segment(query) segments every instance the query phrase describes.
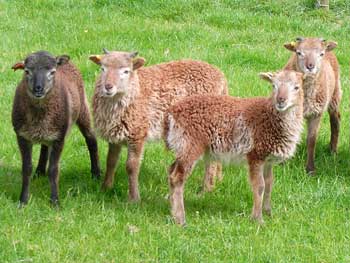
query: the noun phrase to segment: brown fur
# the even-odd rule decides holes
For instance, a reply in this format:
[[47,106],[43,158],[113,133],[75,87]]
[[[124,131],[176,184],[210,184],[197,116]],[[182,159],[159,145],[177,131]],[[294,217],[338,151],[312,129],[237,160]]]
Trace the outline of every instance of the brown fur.
[[[270,196],[273,182],[272,167],[273,163],[279,162],[291,157],[294,153],[302,131],[303,105],[302,74],[289,71],[282,71],[271,78],[277,81],[282,87],[269,98],[249,98],[245,99],[226,96],[194,96],[182,100],[169,108],[165,120],[165,140],[168,148],[175,152],[176,158],[169,171],[170,199],[173,217],[178,224],[185,224],[185,217],[183,197],[184,183],[198,159],[202,156],[206,156],[205,160],[225,160],[237,162],[247,160],[249,167],[249,176],[253,191],[254,203],[252,217],[262,223],[262,201],[265,194],[264,209],[271,214]],[[292,107],[282,112],[277,111],[275,107],[281,100],[281,96],[287,101],[293,101]],[[301,87],[298,91],[292,91],[294,95],[282,92],[286,83],[292,83]]]
[[[146,141],[161,139],[163,133],[162,122],[164,113],[170,105],[181,98],[195,94],[228,94],[227,84],[224,75],[216,68],[204,62],[187,60],[175,61],[143,68],[138,68],[144,64],[144,59],[140,58],[131,60],[129,53],[117,52],[112,52],[102,57],[101,62],[108,70],[104,82],[101,77],[97,80],[93,102],[94,121],[96,130],[101,137],[109,142],[109,155],[108,153],[106,174],[103,189],[112,188],[115,169],[122,143],[128,146],[128,159],[126,165],[129,181],[129,200],[136,201],[140,199],[138,187],[138,173],[144,145]],[[125,94],[107,98],[101,95],[104,85],[116,85],[117,80],[113,78],[118,74],[109,74],[113,70],[117,70],[122,67],[134,68],[130,75],[129,88]],[[205,177],[209,179],[205,184],[206,190],[211,190],[210,176]],[[215,169],[220,173],[221,169],[219,167]],[[221,165],[213,164],[214,167]]]
[[68,62],[65,64],[57,67],[53,87],[46,97],[40,100],[34,99],[28,95],[27,90],[28,89],[25,74],[17,87],[13,105],[12,118],[13,127],[17,135],[19,146],[21,151],[23,164],[22,168],[23,180],[22,191],[20,201],[25,204],[28,200],[29,194],[29,179],[32,169],[32,162],[31,158],[32,144],[38,143],[42,145],[38,166],[36,172],[40,175],[45,174],[47,162],[49,158],[49,166],[48,170],[51,187],[51,201],[58,205],[58,164],[65,138],[73,123],[77,123],[86,140],[89,149],[91,161],[91,167],[93,176],[98,177],[100,173],[98,159],[97,143],[93,132],[90,126],[90,116],[81,75],[77,68],[72,63]]
[[[342,93],[340,82],[340,73],[339,64],[335,55],[332,51],[326,49],[332,49],[336,46],[336,42],[327,42],[317,38],[307,38],[298,41],[292,44],[286,44],[285,47],[290,50],[295,52],[304,50],[309,51],[311,55],[317,54],[320,50],[325,50],[324,58],[322,59],[319,71],[315,74],[306,74],[304,84],[304,94],[305,98],[304,105],[304,117],[306,118],[308,126],[307,145],[307,161],[306,170],[311,176],[315,171],[315,166],[314,162],[316,141],[322,114],[328,109],[330,118],[331,130],[330,150],[335,153],[337,150],[340,122],[340,114],[339,109]],[[298,62],[299,56],[294,52],[284,68],[294,70],[305,73],[302,67]],[[310,59],[306,53],[305,59],[305,63],[313,63],[312,57]]]

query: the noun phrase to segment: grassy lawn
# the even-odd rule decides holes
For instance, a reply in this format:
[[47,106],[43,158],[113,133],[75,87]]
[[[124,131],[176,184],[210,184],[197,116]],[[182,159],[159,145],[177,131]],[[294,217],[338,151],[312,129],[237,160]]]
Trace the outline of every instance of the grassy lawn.
[[[350,185],[349,152],[349,112],[350,4],[348,0],[330,0],[331,9],[328,13],[314,9],[314,0],[293,1],[241,0],[164,0],[117,1],[107,0],[56,0],[8,1],[0,0],[0,84],[0,262],[350,262]],[[115,188],[107,193],[100,193],[100,185],[90,178],[88,152],[83,138],[75,127],[69,136],[61,160],[60,193],[62,209],[52,209],[49,204],[49,186],[47,178],[32,180],[30,203],[23,209],[18,209],[18,200],[21,186],[20,157],[11,123],[11,107],[16,85],[22,73],[10,71],[11,66],[31,52],[42,49],[48,50],[57,55],[67,53],[82,72],[90,100],[99,68],[88,60],[89,55],[102,52],[103,47],[112,50],[139,51],[149,65],[182,58],[200,59],[216,65],[223,70],[229,80],[231,96],[267,96],[270,92],[270,86],[258,78],[258,72],[278,70],[285,64],[290,54],[282,45],[298,36],[317,36],[338,41],[338,46],[335,51],[341,65],[341,77],[344,94],[341,107],[342,119],[339,152],[333,157],[328,150],[330,132],[328,116],[323,117],[317,145],[316,161],[317,177],[309,178],[304,171],[306,152],[305,139],[299,147],[295,157],[284,165],[275,167],[275,183],[272,197],[273,218],[264,217],[266,225],[260,226],[249,220],[252,204],[252,197],[245,167],[225,166],[224,179],[212,193],[198,196],[197,192],[202,180],[203,163],[200,162],[186,185],[185,200],[188,227],[181,228],[172,224],[169,215],[167,175],[166,171],[173,158],[161,142],[147,145],[140,175],[141,204],[127,203],[127,181],[125,169],[125,150],[118,167]],[[104,170],[107,147],[106,143],[99,140],[101,164]],[[39,147],[34,147],[34,164],[38,160]]]

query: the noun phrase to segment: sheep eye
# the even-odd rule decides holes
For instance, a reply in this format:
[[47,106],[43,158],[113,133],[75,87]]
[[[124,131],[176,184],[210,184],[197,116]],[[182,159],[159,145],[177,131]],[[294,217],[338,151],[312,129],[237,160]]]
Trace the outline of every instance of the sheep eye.
[[298,56],[302,56],[302,53],[299,51],[296,52]]
[[129,74],[130,72],[130,70],[124,70],[123,74],[124,73],[125,74]]
[[30,75],[31,74],[29,70],[27,69],[23,70],[25,71],[26,75]]
[[49,72],[50,77],[51,76],[53,76],[55,74],[56,70],[55,69]]
[[295,86],[294,89],[295,91],[299,90],[299,86]]
[[325,53],[323,52],[319,54],[321,55],[319,56],[323,57]]
[[101,71],[104,72],[105,72],[105,68],[103,67],[101,67]]

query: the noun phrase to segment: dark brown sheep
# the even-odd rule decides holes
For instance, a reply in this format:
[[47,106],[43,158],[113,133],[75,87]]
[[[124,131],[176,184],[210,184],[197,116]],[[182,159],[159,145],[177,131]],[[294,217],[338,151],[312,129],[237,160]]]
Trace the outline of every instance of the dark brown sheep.
[[36,171],[37,175],[44,175],[46,170],[47,161],[49,161],[48,172],[51,189],[51,203],[58,204],[59,159],[64,145],[65,138],[73,123],[76,122],[85,139],[90,153],[92,177],[100,178],[97,142],[90,124],[90,115],[84,89],[83,81],[80,73],[76,67],[69,61],[69,57],[65,55],[56,57],[45,51],[38,51],[28,56],[24,62],[17,63],[12,67],[14,70],[21,69],[25,71],[23,78],[17,87],[13,105],[12,120],[22,158],[22,189],[20,197],[21,204],[27,204],[29,196],[29,182],[32,171],[32,145],[37,143],[41,144],[41,149],[39,161]]

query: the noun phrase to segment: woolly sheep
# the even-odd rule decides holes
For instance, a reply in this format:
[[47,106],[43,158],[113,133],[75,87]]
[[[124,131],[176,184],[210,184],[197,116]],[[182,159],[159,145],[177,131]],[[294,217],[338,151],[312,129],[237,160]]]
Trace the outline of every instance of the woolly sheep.
[[340,71],[338,62],[336,57],[332,51],[337,45],[337,43],[319,38],[297,38],[296,41],[283,45],[289,50],[293,52],[293,54],[283,69],[295,70],[305,75],[303,87],[304,93],[304,116],[307,121],[308,130],[307,135],[307,161],[306,170],[310,176],[315,173],[315,166],[314,162],[315,156],[315,147],[322,114],[327,110],[330,117],[331,134],[330,145],[331,152],[335,153],[337,149],[340,124],[340,114],[339,109],[342,93],[340,79]]
[[[101,66],[102,71],[96,83],[93,99],[93,112],[95,128],[100,136],[109,143],[105,179],[101,189],[110,189],[113,185],[115,168],[118,160],[122,145],[126,145],[128,149],[128,155],[126,165],[127,172],[129,179],[129,201],[136,201],[140,199],[138,184],[139,169],[145,142],[151,140],[157,140],[162,138],[163,128],[163,115],[169,106],[181,98],[195,94],[228,94],[227,83],[223,73],[215,67],[204,62],[189,60],[174,61],[142,68],[146,59],[137,56],[137,52],[110,52],[104,49],[105,55],[91,55],[89,59]],[[212,189],[214,176],[220,177],[221,171],[221,164],[215,163],[205,168],[208,180],[204,181],[204,187],[207,191]]]
[[21,204],[26,204],[29,197],[29,183],[32,170],[32,145],[37,143],[41,144],[41,148],[39,162],[36,171],[37,175],[44,175],[46,170],[47,161],[49,161],[48,172],[51,189],[51,202],[57,206],[59,203],[58,193],[59,169],[59,161],[64,144],[65,138],[73,123],[76,122],[86,141],[89,150],[91,162],[91,170],[93,177],[99,178],[100,172],[98,157],[98,151],[96,139],[90,125],[90,115],[88,105],[86,100],[83,82],[82,78],[78,70],[73,64],[69,62],[69,57],[65,55],[56,57],[45,51],[38,51],[28,56],[25,61],[16,63],[12,68],[15,70],[21,69],[25,72],[21,81],[17,87],[13,105],[12,120],[22,158],[22,189],[20,197]]
[[171,213],[177,224],[185,225],[184,194],[184,185],[196,162],[200,157],[204,156],[204,160],[208,163],[219,160],[225,160],[233,162],[247,161],[249,168],[249,177],[252,188],[254,205],[253,204],[252,218],[262,223],[262,205],[267,213],[271,215],[271,206],[270,202],[273,180],[272,165],[291,157],[294,153],[302,131],[303,115],[303,105],[302,74],[294,71],[283,71],[276,73],[264,73],[259,76],[273,84],[273,94],[267,98],[238,98],[227,96],[193,96],[176,103],[168,109],[165,119],[165,141],[168,148],[174,151],[176,159],[169,169],[169,178]]

